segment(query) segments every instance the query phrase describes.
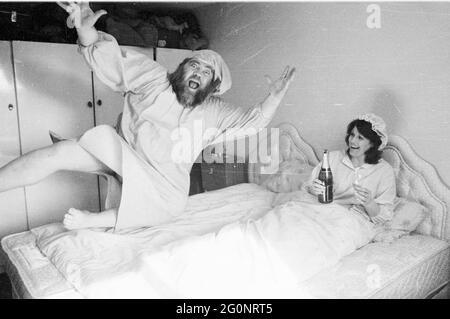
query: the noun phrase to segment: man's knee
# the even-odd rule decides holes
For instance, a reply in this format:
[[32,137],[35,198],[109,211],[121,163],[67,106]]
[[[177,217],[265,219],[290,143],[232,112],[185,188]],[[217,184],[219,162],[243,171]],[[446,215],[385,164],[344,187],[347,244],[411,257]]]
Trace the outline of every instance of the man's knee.
[[102,124],[103,125],[99,125],[92,129],[91,130],[93,133],[95,130],[96,134],[103,134],[108,135],[112,134],[117,133],[115,129],[111,126],[110,125]]
[[77,143],[75,141],[69,140],[64,140],[56,143],[48,147],[48,156],[53,158],[64,157],[70,156],[71,153],[73,153],[75,147],[77,147]]
[[50,164],[52,164],[54,168],[59,169],[71,170],[78,171],[89,172],[102,171],[106,171],[107,167],[102,163],[95,158],[80,146],[77,141],[69,140],[65,140],[57,143],[49,147],[49,153],[48,153]]
[[47,163],[56,169],[65,169],[67,165],[69,169],[71,165],[70,163],[78,161],[80,157],[80,146],[75,141],[71,140],[64,140],[56,143],[43,149],[41,155],[45,157]]

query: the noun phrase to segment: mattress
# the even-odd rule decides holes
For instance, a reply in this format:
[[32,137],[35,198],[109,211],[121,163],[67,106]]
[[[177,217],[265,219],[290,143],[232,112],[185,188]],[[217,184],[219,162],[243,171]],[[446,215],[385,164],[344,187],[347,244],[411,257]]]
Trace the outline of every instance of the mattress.
[[392,243],[372,243],[367,245],[347,256],[334,266],[311,277],[306,283],[310,293],[317,298],[338,298],[342,299],[359,298],[431,298],[448,284],[450,277],[450,243],[429,236],[419,235],[404,236]]
[[36,238],[34,234],[28,230],[24,232],[10,235],[2,239],[2,257],[5,261],[5,270],[11,282],[13,298],[28,299],[62,299],[83,298],[64,278],[48,259],[44,256],[36,245]]
[[[343,258],[339,263],[329,269],[323,271],[304,282],[310,294],[318,298],[420,298],[431,297],[439,292],[449,282],[450,272],[450,245],[446,242],[429,236],[417,235],[402,237],[392,244],[382,243],[372,243]],[[2,241],[3,252],[7,255],[6,271],[11,280],[14,294],[18,298],[83,298],[80,294],[68,283],[58,271],[36,246],[36,238],[32,232],[27,231],[5,237]]]

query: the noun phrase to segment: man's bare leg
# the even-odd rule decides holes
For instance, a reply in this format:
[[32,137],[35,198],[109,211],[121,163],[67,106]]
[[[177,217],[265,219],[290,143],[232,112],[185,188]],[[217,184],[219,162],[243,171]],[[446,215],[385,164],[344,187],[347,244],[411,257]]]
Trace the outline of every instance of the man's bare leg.
[[70,230],[77,229],[89,228],[106,227],[114,227],[116,222],[117,216],[117,209],[111,209],[98,213],[92,213],[86,210],[79,210],[74,208],[70,208],[64,217],[63,223],[65,227]]
[[[70,140],[66,140],[28,153],[12,161],[0,168],[0,192],[37,183],[46,177],[59,170],[67,170],[85,172],[112,172],[109,168],[81,147],[75,142]],[[89,227],[114,227],[117,216],[117,210],[109,210],[98,213],[92,213],[71,208],[65,216],[64,223],[71,229],[75,229]]]
[[0,192],[37,183],[46,177],[60,170],[67,170],[83,172],[91,172],[102,171],[106,172],[111,171],[109,168],[85,150],[74,141],[69,140],[65,140],[44,148],[29,152],[22,156],[17,158],[0,168]]

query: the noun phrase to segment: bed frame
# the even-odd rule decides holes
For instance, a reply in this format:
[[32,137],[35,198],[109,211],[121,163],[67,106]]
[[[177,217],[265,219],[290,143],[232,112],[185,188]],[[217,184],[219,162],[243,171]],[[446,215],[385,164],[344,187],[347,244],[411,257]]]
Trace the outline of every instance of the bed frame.
[[[413,150],[411,146],[404,138],[394,135],[390,135],[388,143],[383,153],[383,158],[391,164],[395,170],[397,185],[397,192],[398,196],[402,197],[418,202],[428,208],[430,213],[417,230],[418,233],[432,236],[439,239],[445,240],[450,242],[450,188],[443,182],[434,166],[423,159]],[[319,161],[318,157],[314,149],[301,136],[296,127],[289,123],[283,123],[278,126],[279,130],[279,140],[278,145],[281,161],[293,159],[299,159],[310,165],[316,165]],[[259,184],[267,178],[267,174],[260,174],[262,167],[271,164],[250,163],[248,171],[249,182]]]

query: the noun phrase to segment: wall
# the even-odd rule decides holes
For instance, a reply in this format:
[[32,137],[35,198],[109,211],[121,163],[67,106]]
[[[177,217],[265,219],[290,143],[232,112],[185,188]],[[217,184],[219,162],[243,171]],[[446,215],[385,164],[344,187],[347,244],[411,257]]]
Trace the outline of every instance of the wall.
[[369,29],[365,23],[370,14],[365,11],[369,3],[303,3],[299,2],[269,3],[242,2],[238,3],[214,3],[196,9],[200,24],[210,40],[211,48],[221,53],[231,69],[233,77],[233,88],[224,95],[225,99],[240,106],[250,106],[261,100],[268,93],[264,74],[276,78],[287,64],[297,67],[297,76],[271,124],[275,126],[281,122],[289,121],[297,126],[306,140],[320,153],[323,148],[338,148],[346,146],[343,140],[347,123],[358,114],[369,112],[377,113],[386,120],[389,132],[404,136],[419,154],[437,168],[446,183],[450,185],[450,60],[450,3],[379,3],[381,10],[381,29]]

